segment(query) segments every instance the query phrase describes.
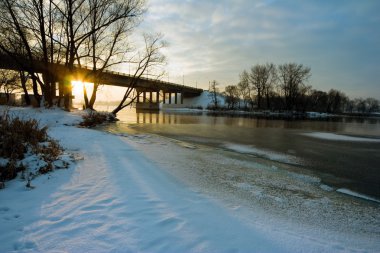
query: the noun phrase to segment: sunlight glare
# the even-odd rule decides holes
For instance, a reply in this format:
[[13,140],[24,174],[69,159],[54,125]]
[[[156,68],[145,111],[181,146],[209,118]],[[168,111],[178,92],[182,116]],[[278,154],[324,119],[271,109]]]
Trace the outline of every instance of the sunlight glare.
[[90,97],[93,87],[93,83],[89,83],[80,81],[72,81],[72,91],[73,95],[75,98],[75,100],[82,100],[83,98],[83,88],[84,84],[86,87],[87,93]]

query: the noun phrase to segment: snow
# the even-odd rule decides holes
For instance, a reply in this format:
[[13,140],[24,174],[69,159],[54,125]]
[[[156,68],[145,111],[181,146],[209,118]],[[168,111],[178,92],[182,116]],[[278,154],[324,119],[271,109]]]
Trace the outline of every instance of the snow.
[[[56,109],[51,110],[24,108],[13,108],[11,113],[38,119],[42,125],[49,125],[49,135],[58,140],[68,155],[78,160],[67,169],[60,169],[32,180],[33,190],[28,190],[19,178],[6,183],[6,188],[0,191],[0,252],[198,252],[335,252],[360,251],[375,252],[380,250],[379,231],[376,222],[379,213],[377,206],[358,206],[354,211],[349,203],[339,202],[335,206],[334,201],[347,201],[345,197],[318,192],[320,182],[318,178],[293,172],[286,172],[278,167],[259,164],[248,164],[255,173],[252,182],[238,176],[237,171],[224,171],[223,164],[229,168],[233,162],[238,170],[245,162],[227,159],[218,152],[211,153],[198,146],[150,135],[115,135],[95,130],[74,127],[81,120],[79,112],[69,113]],[[297,209],[306,210],[307,218],[330,215],[328,209],[344,210],[341,219],[332,219],[334,226],[348,217],[363,216],[367,219],[354,219],[344,224],[345,230],[353,229],[352,233],[331,231],[321,227],[298,226],[296,220],[282,220],[271,213],[272,209],[298,216]],[[215,192],[227,191],[234,198],[221,199],[210,190],[214,184],[210,180],[203,188],[186,181],[200,171],[204,172],[204,178],[222,179],[224,188],[215,188]],[[238,194],[259,199],[252,199],[252,210],[244,205]],[[304,198],[302,194],[280,195],[291,191],[307,192],[313,198]],[[178,176],[182,170],[190,168],[189,178],[181,180]],[[239,190],[229,192],[230,186]],[[285,185],[282,178],[287,180]],[[260,211],[259,204],[264,210]]]
[[357,137],[344,135],[340,135],[332,133],[318,132],[314,132],[310,133],[304,133],[303,135],[315,138],[327,140],[336,141],[341,141],[360,142],[380,142],[380,139],[372,138]]
[[250,154],[262,157],[275,161],[287,163],[292,164],[301,164],[300,159],[294,156],[277,152],[269,150],[257,148],[251,145],[244,145],[232,143],[227,143],[223,146],[227,149],[237,152],[241,153]]
[[[210,105],[212,105],[212,100],[209,92],[207,91],[203,91],[200,96],[198,96],[191,98],[185,98],[184,100],[184,104],[181,106],[196,107],[201,107],[204,109],[205,109]],[[220,106],[224,106],[225,104],[225,97],[219,94],[217,95],[218,103]]]

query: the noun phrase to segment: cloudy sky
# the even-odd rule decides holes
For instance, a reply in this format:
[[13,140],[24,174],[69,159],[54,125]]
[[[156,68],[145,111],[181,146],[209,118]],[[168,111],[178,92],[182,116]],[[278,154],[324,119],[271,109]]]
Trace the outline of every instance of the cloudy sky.
[[278,64],[292,62],[301,63],[312,68],[310,83],[314,88],[325,90],[336,88],[346,92],[351,97],[366,97],[370,96],[380,99],[380,1],[376,0],[307,0],[286,0],[280,1],[270,0],[151,0],[148,3],[148,11],[139,29],[151,32],[162,32],[169,45],[164,52],[168,59],[167,70],[170,76],[165,78],[173,82],[182,83],[184,78],[185,84],[203,88],[207,88],[210,80],[216,80],[223,86],[237,83],[241,72],[255,64],[271,62]]

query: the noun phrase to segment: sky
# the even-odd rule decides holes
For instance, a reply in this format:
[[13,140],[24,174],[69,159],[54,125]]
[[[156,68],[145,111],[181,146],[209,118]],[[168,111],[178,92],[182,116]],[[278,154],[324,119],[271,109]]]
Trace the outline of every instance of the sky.
[[278,64],[294,62],[310,67],[312,75],[308,83],[316,89],[327,91],[332,88],[341,90],[351,97],[374,97],[380,100],[380,0],[356,0],[310,0],[306,1],[288,0],[279,1],[271,0],[150,0],[144,20],[138,27],[137,32],[162,33],[168,45],[163,52],[167,58],[166,70],[168,74],[163,79],[178,83],[207,89],[210,80],[219,81],[221,89],[227,85],[238,84],[239,75],[244,69],[249,70],[253,65],[271,62]]

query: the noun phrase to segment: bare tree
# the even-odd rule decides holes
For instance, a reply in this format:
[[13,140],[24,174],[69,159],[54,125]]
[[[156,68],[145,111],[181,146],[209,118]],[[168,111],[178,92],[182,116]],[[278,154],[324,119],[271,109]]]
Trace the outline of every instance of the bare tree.
[[240,75],[240,80],[237,86],[237,88],[239,92],[239,94],[244,103],[244,108],[246,108],[248,103],[254,104],[253,103],[253,102],[250,95],[251,92],[249,84],[249,75],[247,71],[245,69]]
[[309,97],[310,98],[312,90],[312,86],[308,85],[302,85],[299,89],[296,104],[296,109],[297,111],[305,113],[308,108],[310,101]]
[[209,97],[211,98],[212,107],[213,109],[217,109],[219,106],[219,101],[218,97],[219,87],[218,89],[219,83],[215,80],[213,80],[210,85],[209,93]]
[[273,95],[274,91],[273,91],[278,81],[277,69],[275,65],[272,63],[267,63],[265,66],[268,77],[267,81],[265,83],[263,91],[266,99],[266,107],[267,109],[271,109],[271,98]]
[[310,110],[320,112],[325,112],[327,105],[328,97],[326,92],[317,90],[311,90],[309,97],[309,106]]
[[345,103],[346,103],[348,99],[346,95],[342,92],[334,89],[332,89],[328,92],[327,97],[326,112],[331,113],[339,113],[343,111]]
[[6,96],[6,100],[8,104],[9,103],[11,94],[16,90],[20,88],[19,81],[19,77],[17,72],[10,70],[0,70],[0,90],[3,91]]
[[[94,82],[94,87],[90,99],[88,99],[86,87],[84,85],[84,95],[85,107],[88,108],[93,109],[96,98],[96,94],[100,84],[99,81],[102,78],[103,71],[121,63],[129,62],[131,59],[125,56],[129,53],[133,51],[133,49],[128,42],[128,37],[133,28],[137,25],[144,10],[141,1],[130,1],[129,4],[118,6],[118,8],[127,8],[131,9],[115,13],[108,11],[116,5],[117,1],[113,0],[104,1],[102,0],[89,0],[90,13],[90,17],[87,22],[91,32],[93,31],[86,41],[87,50],[89,57],[84,58],[90,60],[85,64],[92,67],[92,75]],[[111,24],[107,26],[103,26],[101,25],[111,19],[116,20]],[[125,16],[119,20],[118,15]],[[101,29],[97,29],[97,27],[101,27]]]
[[[145,46],[144,51],[137,54],[135,61],[135,70],[132,76],[131,82],[118,106],[111,112],[116,115],[119,111],[135,102],[138,96],[140,96],[139,92],[135,89],[142,76],[148,68],[150,69],[159,68],[165,61],[165,57],[161,54],[160,50],[166,46],[166,43],[162,39],[162,35],[159,34],[155,35],[149,35],[145,34],[144,37],[144,42]],[[161,77],[164,74],[158,70],[156,77],[157,78]]]
[[379,111],[380,107],[379,105],[379,101],[376,99],[372,98],[368,98],[365,100],[366,104],[366,108],[368,113],[371,113]]
[[251,84],[252,90],[255,91],[255,95],[257,99],[257,108],[262,110],[262,100],[265,95],[267,104],[266,107],[269,108],[270,103],[269,99],[274,85],[277,79],[276,68],[274,64],[267,63],[262,65],[258,64],[252,67],[249,75],[249,79]]
[[348,99],[348,100],[346,104],[345,109],[344,111],[346,112],[353,113],[355,109],[355,101],[351,99]]
[[[27,60],[27,64],[20,63],[32,78],[34,84],[38,83],[50,106],[52,102],[52,98],[55,94],[55,85],[57,78],[53,63],[63,63],[67,68],[66,73],[60,73],[61,87],[65,97],[65,107],[68,108],[71,97],[71,84],[76,63],[81,65],[81,59],[90,58],[89,64],[93,70],[92,76],[97,79],[103,70],[121,62],[122,46],[128,37],[128,32],[137,24],[145,10],[145,0],[128,0],[124,1],[114,0],[7,0],[0,0],[0,29],[10,31],[15,34],[23,49],[24,55]],[[0,49],[5,52],[18,58],[13,49],[9,46],[13,44],[6,36],[0,36]],[[44,64],[44,70],[41,76],[37,75],[33,63],[37,60]],[[96,97],[96,88],[87,105],[92,107]],[[38,95],[37,85],[34,85],[34,93]]]
[[11,0],[0,0],[0,30],[2,31],[0,34],[0,49],[1,53],[6,54],[11,57],[14,61],[31,75],[33,82],[33,93],[39,105],[40,97],[38,90],[38,76],[35,70],[34,61],[35,58],[34,53],[34,43],[38,42],[32,39],[31,32],[27,29],[26,24],[30,20],[22,13],[22,2]]
[[226,86],[225,89],[224,94],[226,103],[228,108],[230,109],[234,109],[236,105],[239,101],[239,89],[237,86],[233,85],[228,85],[230,86]]
[[26,105],[31,105],[31,101],[29,95],[28,89],[30,88],[28,84],[28,77],[27,73],[23,71],[19,71],[19,76],[21,84],[21,87],[24,93],[24,97]]
[[292,110],[296,109],[296,104],[300,93],[300,89],[305,86],[306,81],[310,78],[311,74],[311,69],[300,64],[292,63],[283,64],[278,66],[278,72],[281,90],[283,94],[285,101],[285,110]]
[[364,113],[367,111],[367,105],[365,99],[361,98],[355,98],[354,101],[356,109],[357,112]]

